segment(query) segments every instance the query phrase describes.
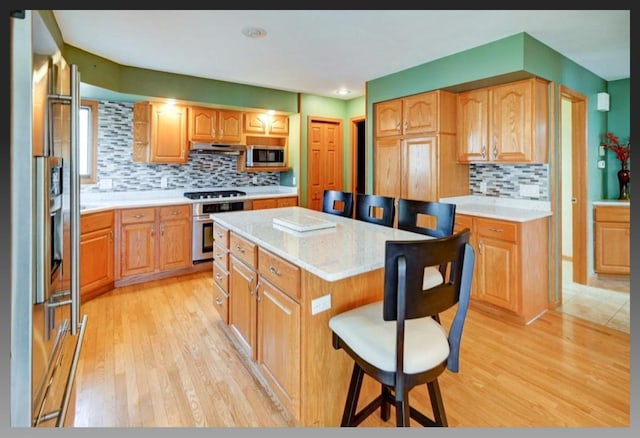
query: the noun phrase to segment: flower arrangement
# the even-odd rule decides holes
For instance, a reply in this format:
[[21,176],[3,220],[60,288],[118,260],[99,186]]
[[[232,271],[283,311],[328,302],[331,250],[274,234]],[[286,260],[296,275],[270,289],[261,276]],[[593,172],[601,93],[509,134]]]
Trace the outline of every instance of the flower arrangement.
[[600,145],[616,153],[617,158],[621,163],[623,169],[626,169],[628,165],[628,161],[630,157],[630,136],[628,139],[627,143],[620,143],[619,138],[612,133],[608,131],[605,135],[605,139]]

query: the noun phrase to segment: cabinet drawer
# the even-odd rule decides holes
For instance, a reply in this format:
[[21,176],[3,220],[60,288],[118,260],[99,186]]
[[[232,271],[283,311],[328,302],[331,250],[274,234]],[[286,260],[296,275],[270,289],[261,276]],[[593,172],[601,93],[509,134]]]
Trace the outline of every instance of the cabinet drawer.
[[492,220],[477,218],[476,221],[476,226],[477,235],[480,236],[490,237],[502,240],[513,242],[517,242],[517,233],[518,227],[517,223],[496,220],[490,219]]
[[215,282],[213,285],[213,305],[217,310],[225,324],[228,324],[228,296]]
[[221,266],[214,262],[213,265],[213,270],[214,282],[220,286],[224,291],[228,291],[229,280],[229,276],[228,271],[224,270]]
[[595,206],[595,220],[601,222],[630,222],[630,209],[627,207],[617,207],[599,206]]
[[114,214],[112,210],[108,211],[89,214],[81,216],[81,234],[92,232],[98,230],[112,227],[114,222]]
[[155,222],[155,208],[135,208],[133,209],[127,209],[121,210],[121,218],[122,224],[128,224],[150,222]]
[[258,270],[259,274],[268,280],[286,294],[295,299],[300,299],[300,269],[296,266],[277,256],[259,247],[258,252]]
[[175,206],[166,206],[160,208],[160,220],[184,219],[185,218],[190,219],[191,205],[177,205]]
[[288,197],[286,198],[278,198],[277,201],[277,207],[283,207],[296,206],[298,205],[297,198],[298,197]]
[[226,247],[224,247],[216,242],[214,242],[213,249],[214,257],[214,261],[220,265],[224,270],[228,271],[229,268],[228,263],[228,251]]
[[213,231],[213,235],[214,241],[224,248],[229,248],[229,230],[216,222],[214,222]]
[[468,216],[456,214],[455,216],[454,227],[454,232],[458,232],[466,228],[468,228],[471,232],[473,229],[473,218],[470,216]]
[[255,269],[257,264],[257,246],[253,243],[243,238],[232,232],[229,234],[230,252],[250,267]]

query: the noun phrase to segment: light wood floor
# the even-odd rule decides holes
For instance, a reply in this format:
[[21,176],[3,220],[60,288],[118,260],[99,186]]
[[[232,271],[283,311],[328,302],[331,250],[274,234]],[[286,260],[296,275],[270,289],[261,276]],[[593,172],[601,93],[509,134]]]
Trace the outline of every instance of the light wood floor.
[[[212,279],[209,271],[185,276],[123,287],[83,304],[82,313],[88,314],[88,327],[77,374],[75,421],[77,427],[179,426],[184,427],[285,427],[294,425],[251,373],[244,357],[233,347],[212,304]],[[527,327],[508,324],[470,309],[462,340],[460,373],[445,372],[439,380],[450,426],[455,427],[567,427],[630,427],[630,334],[551,310]],[[411,403],[430,415],[426,388],[418,387],[411,391]],[[362,423],[366,426],[393,426],[393,421],[384,424],[376,413]],[[442,323],[449,324],[453,313],[442,314]],[[344,394],[336,394],[336,403],[343,404],[346,389]]]

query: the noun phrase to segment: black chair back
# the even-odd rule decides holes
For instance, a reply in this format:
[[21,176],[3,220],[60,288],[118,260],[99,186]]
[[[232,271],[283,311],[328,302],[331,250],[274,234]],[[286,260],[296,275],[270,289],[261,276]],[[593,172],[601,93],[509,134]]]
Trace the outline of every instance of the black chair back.
[[[358,194],[356,198],[356,214],[355,219],[384,226],[392,227],[395,216],[395,198],[369,194]],[[382,218],[375,217],[373,207],[383,208]]]
[[[456,205],[454,204],[432,201],[423,201],[404,199],[399,199],[398,208],[398,228],[404,230],[427,235],[438,238],[448,236],[453,233],[455,218]],[[418,225],[419,214],[436,217],[436,228],[423,227]]]
[[[473,249],[469,244],[470,229],[466,229],[453,235],[441,238],[412,241],[387,241],[385,249],[385,261],[383,315],[385,321],[397,320],[398,352],[403,351],[404,324],[406,320],[436,315],[458,304],[458,308],[449,333],[449,342],[452,349],[446,366],[457,373],[460,340],[465,317],[468,306],[475,255]],[[435,265],[447,265],[443,283],[423,291],[424,269]],[[398,370],[403,370],[402,357],[399,353]]]
[[325,190],[323,194],[322,212],[352,218],[353,216],[353,193],[333,190]]

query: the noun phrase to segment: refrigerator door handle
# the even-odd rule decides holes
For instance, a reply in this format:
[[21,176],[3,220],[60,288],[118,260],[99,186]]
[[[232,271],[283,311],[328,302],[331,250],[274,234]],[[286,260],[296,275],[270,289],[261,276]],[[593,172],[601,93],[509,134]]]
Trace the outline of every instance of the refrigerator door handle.
[[79,277],[80,257],[79,259],[80,239],[80,189],[79,166],[79,120],[80,98],[80,73],[76,64],[71,64],[71,121],[70,182],[70,236],[71,276],[70,280],[71,292],[71,334],[76,336],[78,329],[79,316],[80,308],[80,284]]

